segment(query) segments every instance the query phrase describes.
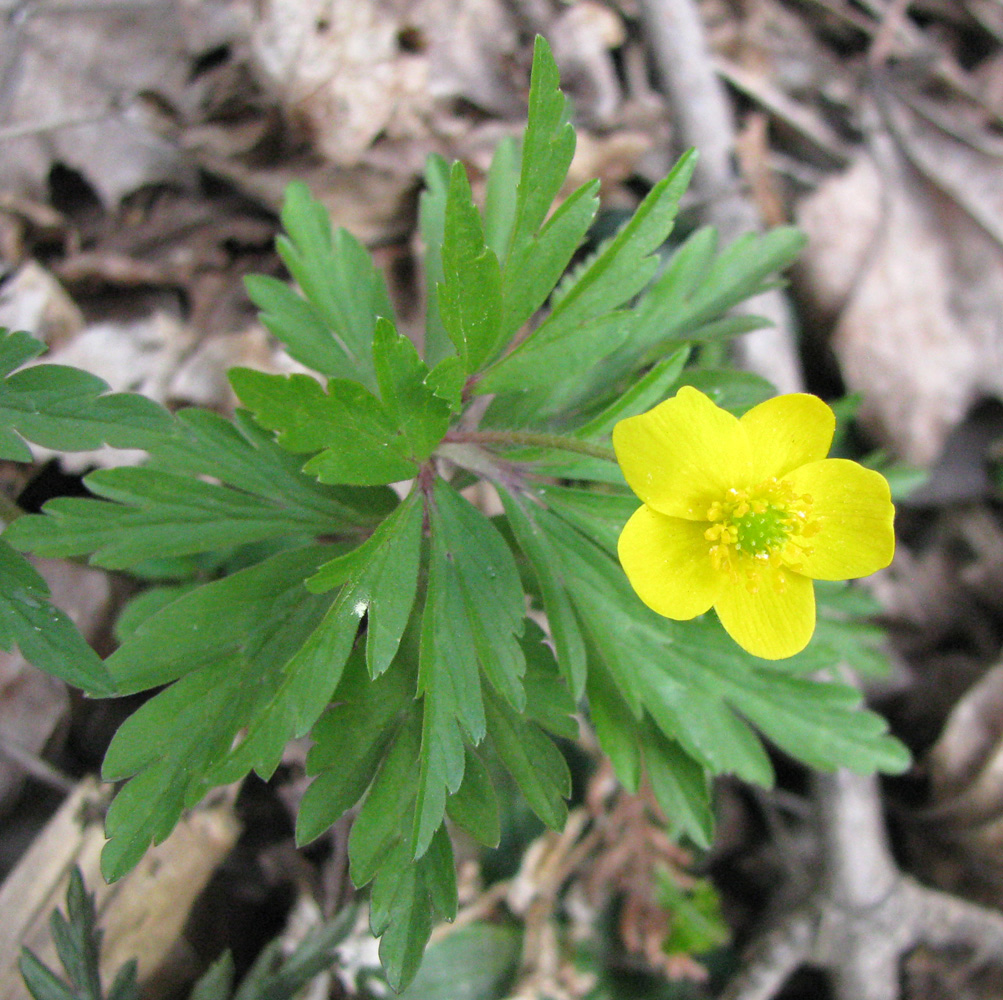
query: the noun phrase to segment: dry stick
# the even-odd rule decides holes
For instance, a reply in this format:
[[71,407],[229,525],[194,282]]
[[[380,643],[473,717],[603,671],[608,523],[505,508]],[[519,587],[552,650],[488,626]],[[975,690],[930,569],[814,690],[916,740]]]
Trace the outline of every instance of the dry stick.
[[741,968],[719,1000],[769,1000],[777,994],[792,971],[807,963],[831,972],[838,1000],[897,1000],[900,996],[900,964],[902,957],[921,942],[936,947],[971,946],[980,958],[1003,955],[1003,914],[923,886],[897,869],[888,846],[877,779],[844,771],[813,776],[813,793],[819,812],[823,874],[821,880],[805,901],[772,923],[750,946]]
[[[743,193],[734,163],[735,128],[725,89],[717,76],[695,0],[638,0],[643,23],[660,81],[671,103],[682,144],[697,148],[699,155],[693,182],[694,191],[706,204],[706,220],[718,229],[723,242],[728,242],[747,232],[761,229],[761,221],[754,205]],[[744,335],[735,345],[743,367],[767,377],[782,393],[799,391],[803,384],[794,341],[790,309],[780,291],[771,290],[745,303],[743,312],[764,317],[773,325]]]

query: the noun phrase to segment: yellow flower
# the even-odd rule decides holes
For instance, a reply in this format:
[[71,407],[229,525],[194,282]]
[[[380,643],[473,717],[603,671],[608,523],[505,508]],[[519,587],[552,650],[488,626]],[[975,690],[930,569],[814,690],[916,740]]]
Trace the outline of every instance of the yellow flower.
[[836,424],[832,410],[814,395],[791,394],[769,399],[738,419],[692,387],[682,387],[676,395],[643,414],[623,420],[613,429],[613,444],[626,480],[644,504],[630,517],[619,538],[618,557],[633,588],[650,608],[668,618],[685,621],[714,608],[725,629],[746,651],[771,660],[791,656],[805,647],[813,634],[816,619],[813,580],[837,580],[865,576],[890,564],[894,552],[893,509],[886,479],[850,460],[826,458]]

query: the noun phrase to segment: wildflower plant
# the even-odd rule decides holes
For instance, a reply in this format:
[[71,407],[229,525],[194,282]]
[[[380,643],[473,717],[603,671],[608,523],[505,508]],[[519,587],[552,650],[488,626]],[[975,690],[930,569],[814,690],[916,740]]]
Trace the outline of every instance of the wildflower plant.
[[[107,412],[82,436],[146,449],[146,463],[89,474],[91,497],[58,499],[9,525],[0,555],[88,556],[93,564],[134,574],[153,584],[127,606],[118,626],[121,645],[104,661],[84,658],[60,674],[96,697],[157,690],[119,729],[104,760],[104,779],[124,783],[108,812],[102,866],[107,879],[121,878],[209,790],[254,772],[269,780],[290,740],[309,736],[308,787],[299,809],[296,838],[308,844],[354,807],[348,854],[354,885],[369,886],[369,916],[390,983],[399,990],[413,978],[434,921],[454,917],[458,901],[449,826],[490,847],[500,840],[494,775],[504,769],[544,824],[561,827],[572,783],[559,741],[576,739],[583,710],[627,789],[649,780],[673,834],[705,848],[713,837],[711,778],[725,772],[768,786],[774,773],[761,736],[808,765],[898,772],[907,755],[852,687],[817,672],[840,664],[873,667],[880,634],[856,619],[870,608],[861,594],[822,584],[815,639],[794,658],[766,660],[804,647],[816,617],[754,612],[731,578],[749,576],[735,554],[746,543],[802,597],[815,579],[866,572],[889,555],[889,509],[855,535],[844,562],[823,523],[814,556],[801,542],[849,479],[835,475],[829,492],[807,472],[823,462],[833,424],[827,407],[806,397],[763,403],[773,391],[761,378],[706,367],[707,345],[752,329],[761,321],[729,310],[772,284],[802,244],[793,229],[746,236],[722,251],[707,228],[667,244],[695,159],[687,153],[613,237],[583,252],[599,204],[595,180],[560,198],[576,142],[549,48],[537,39],[524,142],[499,145],[478,207],[464,166],[431,157],[419,209],[428,307],[421,350],[399,331],[382,279],[364,249],[297,183],[287,190],[278,249],[294,283],[256,276],[247,285],[267,327],[311,374],[230,373],[240,406],[232,420],[200,408],[167,412],[90,390]],[[7,441],[40,440],[37,406],[2,408]],[[7,609],[32,593],[22,562],[5,574]],[[700,412],[662,438],[652,432],[676,406]],[[490,486],[500,513],[487,513],[467,498],[477,484]],[[692,518],[686,545],[669,540],[662,520]],[[0,351],[27,350],[9,336]]]

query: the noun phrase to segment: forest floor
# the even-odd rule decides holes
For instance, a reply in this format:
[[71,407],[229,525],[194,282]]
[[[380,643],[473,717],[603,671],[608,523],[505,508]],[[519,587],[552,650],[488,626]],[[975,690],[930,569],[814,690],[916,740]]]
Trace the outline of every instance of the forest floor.
[[[700,147],[705,163],[684,206],[683,226],[712,221],[730,239],[751,226],[800,225],[810,241],[774,308],[779,330],[739,347],[739,360],[786,391],[803,387],[828,399],[860,394],[855,430],[862,441],[928,474],[899,510],[896,561],[865,584],[880,603],[892,673],[867,683],[867,696],[916,757],[907,776],[860,789],[900,872],[990,914],[1003,908],[1003,6],[1000,0],[80,0],[4,0],[0,16],[0,326],[31,331],[50,346],[46,360],[89,369],[118,390],[140,391],[167,405],[232,410],[229,367],[293,370],[257,319],[241,280],[251,272],[285,276],[274,246],[284,186],[298,178],[375,254],[407,332],[420,340],[418,197],[427,154],[463,159],[480,187],[496,142],[523,129],[533,35],[548,37],[573,104],[578,146],[569,182],[602,179],[601,224],[613,229],[690,144]],[[708,998],[719,994],[776,902],[803,898],[825,846],[831,794],[778,754],[779,786],[768,793],[721,781],[718,842],[697,859],[662,838],[583,745],[583,795],[564,834],[542,834],[513,806],[510,840],[491,858],[469,852],[462,862],[460,929],[437,931],[418,1000],[491,1000],[515,994],[565,1000]],[[130,910],[131,934],[107,934],[124,957],[140,951],[150,999],[178,997],[224,946],[244,970],[267,942],[299,921],[333,914],[350,896],[342,824],[318,847],[295,849],[291,821],[304,785],[304,747],[293,747],[270,784],[255,780],[196,814],[144,875],[142,921]],[[0,653],[0,879],[25,857],[61,804],[103,795],[88,783],[128,705],[85,701],[16,656]],[[895,957],[895,988],[905,1000],[979,1000],[1003,995],[1003,950],[991,933],[971,932],[962,943],[930,940]],[[660,864],[713,877],[732,939],[706,956],[666,952],[673,908],[649,881]],[[112,649],[114,618],[135,585],[79,563],[40,561],[55,598],[102,654]],[[124,459],[110,450],[0,466],[4,491],[32,511],[53,496],[81,493],[84,472]],[[342,968],[315,989],[335,997],[376,996],[374,944],[361,926],[344,947]],[[778,958],[782,987],[732,986],[731,996],[812,1000],[837,995],[821,973]],[[486,941],[470,929],[502,913],[514,936]],[[449,971],[479,963],[480,981],[459,988]],[[677,50],[687,17],[700,28],[699,43]],[[0,998],[18,996],[9,969],[0,968]],[[95,830],[78,857],[94,857]]]

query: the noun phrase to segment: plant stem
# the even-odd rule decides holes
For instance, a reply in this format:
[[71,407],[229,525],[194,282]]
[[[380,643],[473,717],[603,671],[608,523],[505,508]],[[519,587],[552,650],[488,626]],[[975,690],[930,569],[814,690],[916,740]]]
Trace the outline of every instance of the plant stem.
[[454,443],[491,444],[558,449],[585,455],[610,461],[615,461],[615,455],[612,449],[561,435],[518,431],[485,431],[453,431],[446,434],[445,441]]

